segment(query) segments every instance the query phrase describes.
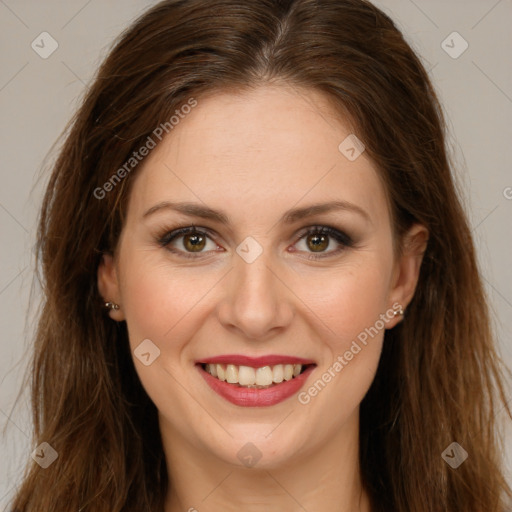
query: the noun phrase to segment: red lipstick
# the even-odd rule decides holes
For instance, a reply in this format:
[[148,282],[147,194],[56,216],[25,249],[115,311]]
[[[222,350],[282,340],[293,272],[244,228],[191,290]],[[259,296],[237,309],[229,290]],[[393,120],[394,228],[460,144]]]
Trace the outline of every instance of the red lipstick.
[[[227,355],[204,359],[196,363],[199,372],[210,388],[224,399],[235,405],[243,407],[261,407],[275,405],[289,398],[298,392],[304,385],[309,376],[316,366],[312,361],[296,357],[275,355],[252,358],[247,356]],[[247,387],[219,380],[204,369],[204,364],[214,364],[233,364],[237,366],[249,366],[255,368],[260,368],[264,366],[274,366],[280,364],[301,364],[306,367],[300,374],[288,381],[284,380],[280,383],[273,383],[270,387],[264,388]]]
[[233,355],[223,355],[211,357],[199,360],[196,361],[196,364],[231,364],[239,366],[247,366],[255,368],[258,368],[266,366],[274,366],[280,364],[299,364],[306,365],[315,364],[314,361],[292,356],[282,355],[271,355],[256,357],[248,357],[250,356],[231,354]]

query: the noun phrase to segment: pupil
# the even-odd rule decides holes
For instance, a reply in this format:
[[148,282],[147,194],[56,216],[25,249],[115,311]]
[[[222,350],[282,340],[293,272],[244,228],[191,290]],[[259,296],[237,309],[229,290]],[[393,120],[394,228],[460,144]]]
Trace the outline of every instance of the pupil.
[[316,234],[309,237],[309,241],[313,243],[313,247],[314,251],[319,252],[327,248],[328,243],[327,236],[323,235]]
[[[187,248],[192,248],[193,251],[201,250],[204,246],[205,245],[203,236],[195,234],[196,235],[187,235],[185,239],[186,240],[185,244]],[[187,245],[190,244],[190,246]]]

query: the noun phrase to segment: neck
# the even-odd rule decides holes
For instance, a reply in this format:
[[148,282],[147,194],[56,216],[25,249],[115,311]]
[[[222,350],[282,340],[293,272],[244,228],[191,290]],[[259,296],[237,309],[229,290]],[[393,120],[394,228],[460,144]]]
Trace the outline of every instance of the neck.
[[264,456],[255,466],[250,468],[228,462],[200,447],[193,446],[161,418],[160,423],[170,483],[164,512],[195,512],[203,510],[210,512],[237,512],[241,510],[248,512],[299,512],[318,510],[325,512],[371,512],[368,497],[362,485],[359,464],[358,413],[338,432],[332,434],[328,444],[314,446],[307,451],[303,447],[285,461],[276,461]]

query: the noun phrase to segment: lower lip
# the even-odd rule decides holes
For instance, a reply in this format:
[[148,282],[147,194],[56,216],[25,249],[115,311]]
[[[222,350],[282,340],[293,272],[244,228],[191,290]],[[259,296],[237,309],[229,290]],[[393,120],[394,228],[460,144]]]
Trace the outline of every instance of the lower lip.
[[202,376],[213,391],[214,391],[222,397],[235,405],[245,407],[257,407],[272,406],[285,400],[299,391],[316,365],[311,365],[299,375],[289,380],[264,389],[242,387],[235,384],[231,384],[220,380],[214,377],[204,370],[201,365],[197,365]]

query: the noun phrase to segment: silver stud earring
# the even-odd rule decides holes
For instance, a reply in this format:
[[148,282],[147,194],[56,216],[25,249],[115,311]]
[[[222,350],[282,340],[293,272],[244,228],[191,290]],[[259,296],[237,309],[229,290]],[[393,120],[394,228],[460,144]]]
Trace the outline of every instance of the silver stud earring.
[[401,307],[398,311],[396,310],[394,311],[393,316],[395,317],[399,315],[402,316],[404,315],[404,312],[402,308]]
[[112,310],[119,310],[120,308],[121,307],[117,304],[113,302],[105,302],[104,305],[107,309]]

